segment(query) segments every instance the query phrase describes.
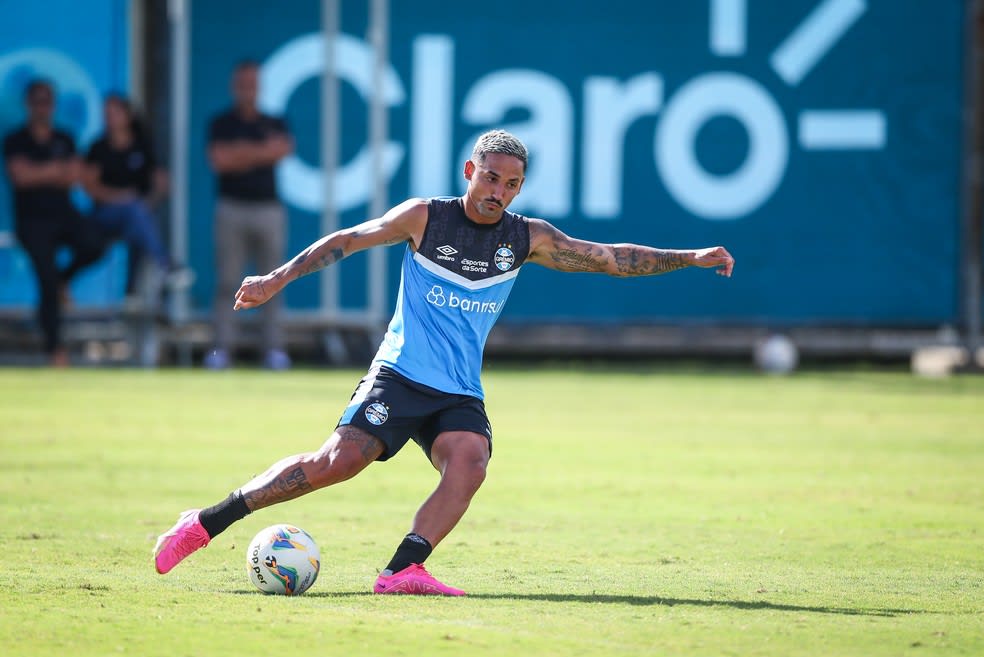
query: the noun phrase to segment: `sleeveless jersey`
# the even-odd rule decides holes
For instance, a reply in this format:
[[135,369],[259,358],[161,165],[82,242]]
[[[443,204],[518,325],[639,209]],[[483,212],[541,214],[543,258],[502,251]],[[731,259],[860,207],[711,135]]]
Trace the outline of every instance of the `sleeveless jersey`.
[[484,346],[491,328],[500,315],[520,269],[529,254],[530,243],[529,228],[524,216],[505,211],[500,221],[491,225],[478,224],[468,219],[458,198],[429,199],[428,218],[423,237],[417,252],[408,245],[402,262],[401,279],[395,312],[372,365],[388,366],[413,381],[449,393],[484,397],[480,376]]

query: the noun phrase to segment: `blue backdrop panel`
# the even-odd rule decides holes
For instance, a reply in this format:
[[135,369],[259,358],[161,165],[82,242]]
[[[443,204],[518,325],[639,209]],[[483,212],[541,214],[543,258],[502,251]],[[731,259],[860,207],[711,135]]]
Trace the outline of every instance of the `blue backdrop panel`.
[[[487,127],[506,126],[526,140],[532,154],[527,181],[514,209],[548,219],[572,235],[608,242],[636,242],[673,248],[725,244],[739,260],[731,281],[694,269],[655,279],[613,280],[583,273],[573,276],[527,267],[503,320],[695,321],[912,325],[952,321],[957,317],[963,26],[963,3],[902,0],[890,3],[855,0],[746,0],[686,2],[500,2],[491,17],[435,0],[391,3],[391,59],[385,89],[391,122],[387,162],[391,202],[410,196],[455,193],[462,189],[461,166],[476,135]],[[297,70],[269,78],[267,101],[282,107],[298,141],[297,159],[280,171],[283,195],[291,210],[290,251],[295,252],[317,237],[320,202],[313,176],[319,167],[318,1],[294,2],[289,13],[260,0],[193,2],[192,263],[200,273],[194,299],[201,308],[211,303],[213,181],[203,154],[207,118],[228,103],[228,73],[238,59],[256,57],[270,75],[278,62],[290,61]],[[366,81],[368,74],[365,3],[344,3],[341,56],[343,186],[337,196],[345,225],[365,219],[369,184],[359,165],[366,139]],[[358,306],[365,295],[363,261],[343,264],[344,302]],[[316,307],[318,281],[312,277],[293,286],[287,299],[292,307]],[[399,249],[392,249],[390,291],[395,291]]]

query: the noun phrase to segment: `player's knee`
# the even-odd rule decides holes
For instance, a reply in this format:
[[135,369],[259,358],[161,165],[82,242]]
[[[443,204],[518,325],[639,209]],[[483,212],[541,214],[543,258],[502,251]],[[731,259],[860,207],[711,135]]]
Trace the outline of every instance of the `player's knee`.
[[449,466],[445,473],[446,477],[450,476],[462,489],[465,494],[472,496],[480,487],[486,478],[488,458],[476,456],[472,458],[453,460],[449,463]]
[[476,491],[482,484],[486,478],[487,474],[487,459],[473,461],[468,467],[468,476],[469,480],[473,485]]
[[366,466],[363,461],[349,451],[337,445],[322,449],[313,454],[313,460],[316,467],[317,477],[317,485],[321,487],[344,481],[354,476]]
[[321,487],[344,481],[356,475],[378,456],[378,449],[375,444],[369,445],[353,440],[343,440],[336,433],[321,449],[311,455],[310,459],[315,468],[317,482],[312,484]]

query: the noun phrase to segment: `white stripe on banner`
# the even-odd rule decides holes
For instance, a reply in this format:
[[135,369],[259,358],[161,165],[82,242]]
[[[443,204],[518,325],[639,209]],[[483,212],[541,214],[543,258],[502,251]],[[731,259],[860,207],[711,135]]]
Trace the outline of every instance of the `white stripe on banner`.
[[740,56],[745,54],[746,46],[746,6],[747,0],[712,0],[711,5],[710,28],[710,49],[716,56]]
[[774,70],[788,84],[792,86],[799,84],[802,80],[833,47],[866,10],[866,0],[824,0],[783,42],[772,55],[770,62]]
[[882,112],[875,110],[832,110],[828,111],[806,110],[799,114],[799,142],[802,148],[809,150],[824,150],[881,149],[886,145],[886,118]]

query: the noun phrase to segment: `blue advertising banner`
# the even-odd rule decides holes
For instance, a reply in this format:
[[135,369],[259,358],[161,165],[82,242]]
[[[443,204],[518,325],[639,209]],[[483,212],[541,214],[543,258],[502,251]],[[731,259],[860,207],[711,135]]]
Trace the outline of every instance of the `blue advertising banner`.
[[[0,23],[0,136],[21,126],[25,119],[23,96],[25,86],[32,78],[43,77],[53,82],[57,96],[55,124],[72,134],[81,153],[102,130],[102,94],[109,90],[126,92],[128,85],[128,30],[129,2],[125,0],[96,0],[80,3],[69,0],[48,0],[40,3],[22,3],[4,2],[3,19]],[[29,260],[17,246],[13,234],[12,204],[9,183],[5,174],[0,179],[0,306],[26,306],[35,304],[37,290]],[[122,249],[114,249],[106,259],[86,270],[72,285],[73,301],[80,305],[101,305],[118,299],[122,293],[125,259]]]
[[[571,235],[606,242],[632,242],[677,248],[725,244],[739,263],[730,281],[693,269],[657,279],[614,280],[588,274],[564,275],[531,266],[524,269],[503,321],[690,321],[920,325],[952,321],[957,315],[963,25],[963,2],[935,2],[931,11],[919,0],[703,0],[692,2],[500,2],[489,16],[434,0],[392,1],[390,60],[383,88],[391,122],[385,160],[390,199],[459,193],[463,188],[461,170],[477,134],[491,127],[505,127],[527,141],[531,158],[526,184],[512,209],[551,221]],[[290,254],[317,238],[323,198],[319,169],[319,77],[323,72],[319,1],[292,2],[289,12],[261,0],[213,0],[192,2],[191,264],[200,272],[194,298],[199,308],[211,305],[214,183],[204,156],[208,118],[228,105],[228,75],[236,62],[246,57],[260,60],[263,105],[284,114],[297,140],[297,152],[278,168],[282,196],[290,211]],[[336,72],[342,84],[342,167],[334,194],[346,226],[365,219],[369,197],[366,106],[371,76],[365,3],[344,2]],[[365,297],[364,261],[343,264],[343,303],[358,307]],[[294,309],[318,306],[318,279],[311,276],[289,289],[288,302]],[[390,298],[398,280],[399,247],[391,249]]]

